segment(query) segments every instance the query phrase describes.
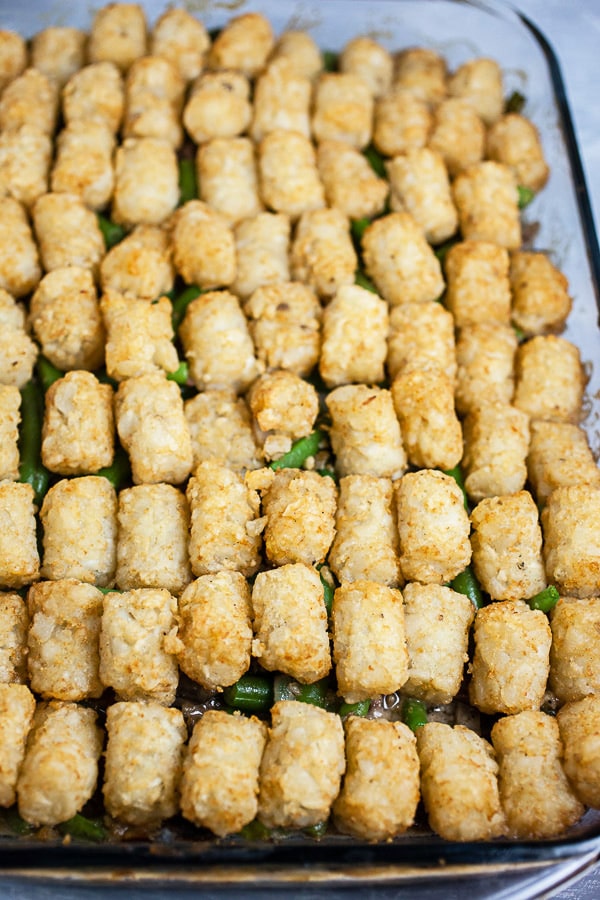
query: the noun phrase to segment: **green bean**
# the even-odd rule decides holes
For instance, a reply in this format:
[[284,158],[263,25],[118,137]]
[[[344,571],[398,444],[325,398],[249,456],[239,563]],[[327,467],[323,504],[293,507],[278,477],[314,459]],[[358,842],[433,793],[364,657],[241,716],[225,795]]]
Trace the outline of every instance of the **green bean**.
[[328,696],[329,682],[327,676],[312,684],[301,684],[288,675],[277,675],[274,680],[274,693],[273,697],[275,702],[292,700],[307,703],[324,708],[328,707]]
[[520,91],[514,90],[505,101],[504,110],[505,113],[521,113],[526,102],[525,96]]
[[273,705],[273,682],[271,678],[265,676],[248,674],[243,676],[231,686],[225,688],[223,692],[223,698],[228,706],[246,712],[254,713],[268,710]]
[[173,329],[176,333],[183,320],[188,306],[195,299],[203,292],[197,285],[190,285],[179,294],[175,298],[172,303],[172,319]]
[[476,609],[480,609],[484,604],[483,593],[471,566],[469,564],[463,572],[456,576],[450,583],[451,588],[458,593],[466,595],[471,601]]
[[372,145],[370,145],[363,150],[363,154],[367,159],[375,173],[381,178],[386,178],[386,172],[384,158]]
[[465,509],[468,510],[468,498],[466,493],[463,474],[460,465],[458,465],[453,468],[448,470],[444,470],[444,473],[454,479],[462,492]]
[[337,52],[325,50],[322,54],[323,64],[325,71],[333,72],[337,70],[338,66],[338,56]]
[[351,233],[356,242],[360,243],[364,233],[371,223],[369,218],[363,217],[365,218],[355,219],[351,220]]
[[405,698],[402,707],[402,719],[407,726],[414,732],[420,727],[426,724],[428,719],[425,705],[419,700],[412,698]]
[[532,597],[527,601],[532,610],[540,610],[546,613],[553,609],[559,599],[559,592],[555,586],[550,585]]
[[99,591],[103,594],[106,595],[106,594],[115,592],[118,593],[123,593],[123,591],[117,588],[111,587],[106,587],[96,586]]
[[181,361],[178,367],[175,371],[166,374],[167,379],[171,380],[180,385],[184,385],[187,383],[189,375],[189,368],[187,362]]
[[250,841],[261,841],[268,840],[271,836],[271,832],[269,828],[262,823],[257,819],[255,819],[243,827],[238,833],[237,831],[238,836]]
[[363,700],[353,703],[342,703],[339,708],[338,713],[342,718],[350,715],[354,715],[364,717],[370,712],[371,700]]
[[269,467],[274,470],[278,470],[284,468],[301,468],[308,459],[317,453],[323,434],[320,430],[315,430],[311,434],[296,441],[288,452],[281,457],[271,462]]
[[336,472],[330,468],[321,468],[316,470],[318,474],[324,477],[328,477],[332,478],[336,483],[338,479]]
[[525,340],[526,336],[525,332],[517,325],[513,321],[512,326],[518,341],[520,343]]
[[4,811],[4,820],[9,829],[14,833],[20,835],[25,835],[30,834],[34,831],[34,826],[24,820],[19,814],[15,806]]
[[39,388],[33,381],[29,381],[21,390],[21,419],[19,439],[20,464],[19,471],[19,481],[30,484],[34,491],[36,506],[40,506],[49,484],[50,474],[41,461],[41,449],[43,414],[43,399]]
[[198,195],[197,178],[194,160],[185,158],[179,160],[178,168],[179,170],[179,187],[180,197],[179,204],[182,205],[191,200],[196,199]]
[[39,380],[44,392],[44,394],[53,383],[63,377],[65,373],[52,364],[45,356],[39,354],[36,364],[36,372]]
[[371,292],[376,294],[378,293],[377,289],[373,283],[366,275],[363,271],[359,269],[355,274],[355,284]]
[[307,836],[319,839],[327,833],[328,825],[328,821],[322,821],[314,825],[310,826],[303,829],[303,831]]
[[59,830],[63,833],[79,839],[100,842],[106,839],[107,832],[100,820],[90,819],[80,814],[77,814],[59,826]]
[[106,217],[99,213],[97,213],[97,218],[100,229],[103,235],[107,251],[120,242],[126,236],[126,230],[120,225],[111,221]]
[[447,255],[449,251],[459,240],[457,236],[451,238],[434,248],[434,252],[440,263],[444,265]]
[[112,485],[116,490],[120,490],[122,486],[131,480],[131,468],[128,454],[120,444],[116,449],[114,456],[113,463],[109,466],[101,468],[96,474],[103,477],[107,478]]
[[518,206],[521,211],[523,209],[531,203],[535,196],[535,192],[531,189],[522,185],[518,185]]
[[[334,593],[334,587],[332,581],[325,577],[321,566],[318,567],[321,582],[323,587],[324,597],[324,602],[328,616],[331,615]],[[329,572],[328,568],[326,572]]]

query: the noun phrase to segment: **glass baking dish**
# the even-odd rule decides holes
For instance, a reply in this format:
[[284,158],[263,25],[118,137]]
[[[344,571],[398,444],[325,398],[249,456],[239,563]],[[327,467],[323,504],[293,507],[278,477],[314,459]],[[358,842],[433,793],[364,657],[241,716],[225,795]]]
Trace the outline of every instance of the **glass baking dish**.
[[[410,833],[384,845],[369,845],[335,834],[319,840],[297,835],[270,842],[253,842],[238,838],[206,840],[188,825],[178,829],[165,828],[154,841],[93,844],[72,839],[42,841],[0,835],[0,863],[5,877],[52,882],[156,887],[186,885],[258,896],[265,887],[301,893],[307,886],[331,890],[375,888],[382,897],[384,891],[402,886],[413,896],[458,896],[467,882],[477,896],[532,897],[566,882],[591,866],[600,854],[600,812],[592,811],[559,840],[450,844],[431,834],[425,826],[415,827]],[[323,49],[340,50],[351,37],[367,33],[392,50],[421,44],[441,52],[451,68],[474,56],[492,56],[504,71],[506,96],[516,89],[527,97],[525,112],[537,124],[552,173],[547,186],[523,213],[528,248],[547,251],[569,280],[574,305],[565,335],[579,346],[589,377],[585,426],[596,458],[600,455],[600,338],[598,311],[600,304],[600,254],[582,167],[559,65],[554,52],[538,29],[515,9],[494,0],[264,0],[220,2],[208,0],[191,0],[183,5],[204,20],[209,29],[221,27],[230,17],[251,10],[267,14],[277,34],[290,27],[307,29]],[[5,0],[0,7],[0,25],[28,36],[52,24],[89,28],[93,10],[86,2],[30,0],[25,4]],[[149,22],[153,22],[166,5],[162,0],[144,0]]]

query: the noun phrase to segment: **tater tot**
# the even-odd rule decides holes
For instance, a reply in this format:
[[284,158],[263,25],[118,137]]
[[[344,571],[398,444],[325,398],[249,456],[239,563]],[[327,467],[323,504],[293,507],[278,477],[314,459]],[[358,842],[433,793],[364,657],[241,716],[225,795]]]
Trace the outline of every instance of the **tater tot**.
[[438,244],[448,239],[456,232],[458,225],[458,216],[452,199],[449,178],[443,158],[437,151],[425,147],[410,150],[391,159],[386,165],[386,171],[391,185],[390,200],[390,210],[408,212],[422,228],[429,243]]
[[318,573],[312,566],[294,562],[258,574],[252,589],[253,631],[252,653],[262,667],[270,671],[279,671],[302,683],[313,683],[326,676],[331,668],[331,661],[326,610],[323,595],[323,587]]
[[191,441],[183,409],[183,402],[178,385],[163,374],[150,373],[122,381],[115,396],[115,418],[120,441],[129,455],[132,471],[132,477],[135,484],[164,482],[178,484],[186,480],[191,470],[193,461]]
[[184,758],[181,785],[181,811],[184,817],[199,827],[209,828],[217,837],[237,832],[255,818],[257,810],[257,798],[259,787],[259,768],[267,733],[267,726],[260,719],[208,709],[195,726]]
[[454,321],[452,315],[442,304],[434,301],[428,301],[421,303],[401,303],[390,310],[390,327],[388,337],[387,371],[392,380],[406,369],[436,367],[442,370],[454,384],[457,370]]
[[74,579],[62,579],[55,581],[39,582],[30,588],[27,599],[30,621],[28,636],[28,669],[31,689],[44,698],[71,701],[100,697],[104,688],[99,676],[99,638],[104,596],[97,588]]
[[369,36],[359,36],[352,39],[345,44],[339,57],[338,65],[341,72],[353,74],[359,77],[369,88],[374,97],[385,95],[391,87],[394,63],[392,54],[378,42]]
[[16,128],[0,133],[0,195],[12,197],[27,207],[32,206],[39,196],[47,192],[50,168],[53,150],[51,138],[35,125],[24,124]]
[[27,736],[29,732],[35,709],[36,701],[29,688],[22,684],[7,684],[1,683],[0,691],[0,807],[10,808],[16,800],[16,787],[19,771],[25,755]]
[[128,590],[139,587],[164,588],[174,595],[178,595],[191,580],[188,551],[189,510],[184,493],[171,485],[161,484],[140,484],[120,491],[118,497],[118,526],[116,584],[119,589]]
[[173,260],[176,269],[187,284],[194,284],[203,289],[230,286],[235,279],[236,273],[235,242],[232,228],[226,217],[201,200],[190,200],[181,207],[171,219]]
[[455,413],[453,383],[443,370],[433,367],[425,369],[412,368],[398,375],[392,382],[391,391],[395,409],[400,425],[404,445],[409,464],[427,468],[453,469],[460,461],[463,454],[463,441],[461,425]]
[[105,765],[102,791],[107,813],[119,821],[133,826],[155,827],[178,811],[179,801],[179,780],[181,776],[183,752],[187,733],[182,712],[174,708],[167,708],[151,700],[135,702],[118,702],[108,706],[106,719],[108,736],[105,754]]
[[402,442],[400,426],[394,410],[391,392],[386,389],[357,384],[337,387],[327,395],[326,401],[332,420],[330,439],[336,459],[336,471],[340,477],[352,474],[364,474],[397,479],[403,474],[407,466],[406,454]]
[[387,355],[387,338],[389,327],[388,307],[384,300],[374,293],[354,284],[345,284],[339,288],[323,312],[323,325],[321,355],[319,363],[319,371],[326,385],[331,388],[352,382],[377,383],[384,379],[384,365]]
[[589,694],[600,694],[600,650],[596,636],[600,627],[600,597],[596,596],[581,599],[562,596],[550,614],[550,621],[552,632],[552,644],[550,652],[550,672],[548,686],[562,703],[581,700]]
[[343,726],[340,717],[321,708],[296,701],[280,701],[272,707],[272,723],[260,766],[258,819],[268,827],[304,828],[327,820],[332,805],[339,792],[341,780],[345,767]]
[[562,766],[563,751],[556,719],[539,711],[524,711],[516,715],[503,717],[492,728],[491,738],[498,757],[500,797],[506,818],[509,836],[521,839],[538,839],[559,835],[578,820],[585,810],[573,792]]
[[509,325],[511,317],[511,285],[509,279],[509,255],[505,248],[487,241],[466,240],[456,243],[447,253],[444,267],[447,282],[445,304],[453,315],[457,328],[481,322],[489,322]]
[[270,57],[271,62],[278,59],[284,59],[290,63],[295,71],[301,76],[313,80],[323,68],[323,60],[321,51],[314,38],[306,31],[294,29],[290,29],[280,33]]
[[539,419],[577,424],[581,420],[583,396],[587,378],[582,364],[580,352],[576,345],[564,338],[553,335],[537,335],[519,346],[515,359],[515,382],[514,405],[530,415],[532,419]]
[[334,526],[337,497],[337,489],[334,481],[330,478],[323,477],[316,472],[297,469],[279,469],[262,497],[263,514],[266,518],[264,536],[266,557],[275,565],[300,562],[310,565],[323,562],[332,543],[335,530]]
[[214,40],[208,54],[207,65],[209,69],[231,69],[240,70],[249,77],[254,77],[263,69],[274,44],[274,37],[271,25],[266,17],[258,13],[246,13],[229,20]]
[[195,469],[202,461],[213,459],[225,463],[228,467],[241,472],[258,468],[261,463],[261,454],[252,427],[251,416],[245,400],[229,389],[202,392],[184,402],[184,411],[191,437]]
[[59,102],[58,86],[42,72],[35,68],[28,68],[5,87],[0,98],[0,130],[5,131],[12,130],[33,121],[42,132],[50,136],[54,133],[57,121]]
[[20,409],[21,405],[21,395],[17,386],[0,384],[0,481],[10,480],[15,482],[19,477],[20,454],[19,449],[19,425],[21,421]]
[[542,525],[544,537],[544,556],[548,580],[556,585],[562,594],[577,597],[592,597],[600,594],[600,545],[598,541],[598,530],[600,523],[600,488],[589,485],[572,485],[556,488],[548,498],[542,514]]
[[94,282],[91,272],[79,266],[67,266],[48,273],[41,279],[30,301],[29,320],[34,334],[41,346],[42,353],[61,371],[76,369],[96,370],[104,360],[104,344],[105,334]]
[[196,144],[201,144],[207,140],[219,138],[230,138],[243,134],[249,126],[252,115],[252,106],[250,98],[250,81],[242,72],[233,71],[204,72],[193,82],[183,112],[183,123],[187,132]]
[[324,302],[330,300],[342,286],[353,285],[358,262],[350,234],[348,218],[340,210],[327,208],[305,211],[301,216],[296,227],[290,253],[290,266],[293,279],[307,284],[314,289]]
[[127,73],[125,84],[125,112],[122,129],[123,138],[139,138],[152,137],[166,140],[173,148],[178,148],[183,140],[183,129],[181,123],[181,112],[184,100],[185,84],[175,65],[163,57],[145,56],[133,62]]
[[0,288],[16,298],[20,298],[35,289],[42,275],[37,246],[34,239],[25,208],[18,201],[11,197],[1,197],[0,205]]
[[508,113],[494,122],[488,130],[486,138],[486,147],[487,157],[509,166],[513,170],[518,184],[536,192],[543,188],[549,176],[549,168],[544,155],[539,133],[535,125],[526,117],[517,113]]
[[367,273],[373,280],[381,296],[392,306],[408,302],[421,302],[438,299],[444,288],[440,263],[429,245],[421,228],[408,212],[393,212],[371,222],[362,237],[362,249]]
[[472,704],[485,713],[493,714],[498,713],[512,714],[527,710],[538,710],[544,698],[549,670],[549,652],[552,638],[547,616],[539,610],[531,609],[524,600],[494,602],[478,610],[473,629],[475,649],[470,669],[469,697]]
[[92,709],[68,702],[53,701],[38,707],[28,739],[26,753],[19,774],[17,784],[18,807],[20,816],[32,825],[54,825],[68,820],[78,813],[94,793],[98,775],[98,763],[102,748],[102,733],[96,723],[97,713]]
[[538,505],[542,506],[555,488],[579,484],[588,484],[594,488],[600,487],[600,470],[593,456],[586,433],[581,427],[568,423],[537,420],[531,423],[531,438],[527,458],[527,474]]
[[100,306],[106,331],[105,360],[108,375],[119,382],[128,378],[147,374],[172,373],[177,369],[179,362],[176,349],[173,343],[172,306],[168,298],[163,296],[153,302],[124,295],[112,289],[107,289],[101,299]]
[[176,155],[172,146],[164,139],[148,137],[125,139],[117,149],[115,157],[115,186],[112,207],[112,219],[128,229],[138,224],[162,224],[174,210],[179,200],[178,169]]
[[258,180],[254,146],[250,138],[240,137],[233,138],[216,138],[206,142],[199,147],[196,162],[201,199],[214,210],[222,214],[230,224],[235,224],[243,220],[256,215],[263,209],[258,193]]
[[433,112],[433,122],[427,145],[442,155],[449,174],[453,178],[470,166],[481,161],[484,157],[485,151],[486,130],[483,122],[477,113],[467,101],[457,97],[450,97],[439,104]]
[[463,421],[464,453],[462,463],[466,491],[471,502],[477,503],[484,498],[515,493],[523,489],[528,476],[527,459],[530,436],[529,416],[507,403],[501,402],[485,403],[469,412]]
[[432,114],[426,101],[404,88],[395,88],[389,93],[377,99],[374,106],[373,135],[373,145],[383,155],[392,157],[410,150],[426,146],[432,125]]
[[465,569],[471,558],[471,545],[469,541],[470,524],[461,489],[452,477],[438,470],[422,469],[404,475],[398,482],[396,494],[401,570],[405,581],[415,581],[427,584],[442,584],[451,580]]
[[502,72],[498,62],[492,59],[483,57],[469,60],[458,67],[448,80],[448,94],[452,97],[460,97],[471,105],[486,125],[490,125],[498,119],[502,113],[504,105],[504,92]]
[[258,436],[262,440],[265,453],[271,437],[288,437],[290,446],[292,441],[311,433],[319,411],[319,395],[313,385],[291,372],[282,369],[273,371],[260,376],[253,384],[248,394],[248,403],[256,424],[260,431]]
[[250,129],[250,135],[254,141],[259,142],[267,133],[278,129],[295,131],[309,137],[311,133],[310,118],[312,91],[311,81],[306,77],[298,74],[292,63],[281,58],[270,62],[268,66],[255,82],[253,98],[253,117]]
[[179,334],[190,369],[190,376],[198,390],[229,389],[242,393],[258,375],[260,368],[255,357],[253,344],[246,319],[236,295],[224,290],[204,293],[189,304]]
[[112,289],[127,296],[153,301],[172,290],[174,282],[174,271],[171,259],[171,249],[168,234],[161,227],[150,225],[138,225],[121,241],[110,249],[102,260],[100,268],[100,282],[103,290]]
[[26,603],[18,593],[9,591],[0,591],[0,683],[27,683],[27,635],[29,624],[29,617]]
[[364,154],[348,144],[338,140],[325,140],[320,142],[317,148],[317,163],[320,176],[322,180],[328,205],[339,210],[351,219],[371,218],[383,210],[389,189],[387,181],[376,174]]
[[519,248],[522,241],[517,185],[513,172],[507,165],[490,160],[485,160],[471,166],[456,177],[452,185],[453,198],[458,212],[461,233],[465,240],[480,240],[495,243],[510,250]]
[[493,600],[515,600],[531,598],[547,586],[542,555],[542,536],[537,507],[530,493],[524,489],[514,494],[485,498],[478,503],[471,513],[473,564],[477,576],[483,588]]
[[338,830],[363,840],[374,841],[390,840],[405,831],[413,824],[419,798],[419,762],[414,734],[404,723],[365,719],[350,715],[345,724],[345,747],[347,766],[341,790],[333,806],[333,820]]
[[343,141],[358,149],[365,148],[371,139],[373,116],[373,96],[367,84],[357,74],[341,72],[322,73],[316,82],[313,103],[311,127],[316,142],[328,139]]
[[93,473],[112,464],[114,456],[114,433],[113,390],[110,385],[101,383],[93,373],[82,370],[68,372],[49,387],[46,393],[41,452],[42,463],[49,469],[62,475],[80,475]]
[[457,380],[455,398],[457,412],[463,415],[482,405],[495,402],[511,403],[514,392],[514,362],[518,344],[518,339],[512,326],[485,322],[480,322],[460,329],[456,345],[457,369]]
[[73,266],[90,270],[96,280],[98,275],[100,262],[106,252],[104,239],[94,212],[86,206],[82,199],[76,194],[50,192],[39,197],[35,203],[32,210],[34,229],[38,242],[41,261],[46,272]]
[[7,29],[0,29],[0,92],[9,83],[22,73],[26,67],[28,59],[28,49],[25,39],[15,31]]
[[165,10],[155,22],[150,38],[150,51],[152,55],[163,57],[173,64],[184,81],[189,83],[201,73],[210,44],[210,38],[203,22],[183,8],[170,8]]
[[462,725],[451,726],[440,722],[428,722],[417,730],[417,745],[420,763],[422,797],[431,829],[446,840],[457,841],[489,840],[504,834],[506,829],[505,820],[500,801],[498,782],[498,766],[492,746],[475,732]]
[[100,637],[100,677],[105,686],[113,688],[120,700],[154,700],[164,706],[170,706],[174,701],[178,680],[178,669],[175,656],[165,648],[166,637],[175,624],[176,600],[166,589],[142,588],[124,592],[111,591],[105,595]]
[[91,64],[83,67],[68,80],[62,92],[62,103],[63,115],[67,126],[77,121],[96,122],[103,124],[114,134],[119,130],[124,112],[125,96],[123,77],[114,63],[108,61]]
[[8,292],[0,287],[0,384],[15,386],[20,388],[30,380],[38,353],[38,347],[32,340],[25,328],[26,316],[24,307],[16,302]]
[[324,188],[319,175],[316,160],[316,151],[310,140],[300,133],[278,129],[266,135],[258,145],[258,162],[261,199],[267,207],[274,211],[288,214],[292,220],[296,220],[303,212],[321,208],[325,206]]
[[566,703],[557,713],[557,720],[564,751],[563,768],[575,793],[580,801],[589,807],[600,808],[600,696],[590,695],[579,700]]
[[373,581],[393,587],[399,587],[400,575],[398,552],[398,540],[393,499],[393,489],[391,479],[367,475],[348,475],[339,480],[339,496],[336,513],[335,536],[328,557],[328,564],[340,583],[349,583],[359,580]]
[[279,284],[260,286],[253,292],[245,306],[249,330],[254,342],[259,363],[269,368],[283,368],[302,376],[308,375],[318,361],[321,343],[320,327],[321,307],[315,292],[305,285],[295,282],[284,281]]
[[71,578],[103,587],[113,585],[116,565],[117,517],[117,496],[112,484],[104,477],[91,475],[67,479],[62,479],[51,487],[43,500],[40,516],[43,528],[43,563],[41,569],[42,578],[52,580]]
[[75,72],[82,68],[85,62],[87,38],[85,31],[71,27],[50,27],[37,32],[33,37],[31,43],[31,65],[42,72],[61,88]]
[[358,580],[342,585],[335,590],[332,609],[333,654],[336,670],[338,692],[348,704],[380,695],[392,693],[400,689],[407,681],[409,661],[406,638],[402,595],[398,589],[367,580]]
[[450,703],[459,691],[463,677],[464,666],[468,659],[469,631],[475,615],[473,604],[469,598],[442,585],[411,583],[403,587],[405,631],[409,658],[408,677],[403,687],[404,694],[417,698],[428,704],[439,705]]
[[33,488],[27,483],[5,481],[0,483],[0,587],[5,588],[20,588],[38,579],[40,575],[40,563],[37,545],[34,494]]
[[236,277],[231,287],[233,292],[243,300],[247,299],[261,286],[288,282],[290,277],[288,255],[291,227],[289,217],[282,213],[261,212],[237,223],[234,232],[237,267]]
[[544,334],[562,331],[572,307],[567,278],[550,260],[544,253],[516,251],[511,254],[510,265],[510,281],[512,292],[512,320],[524,333],[527,337],[537,334]]
[[259,493],[245,485],[242,476],[225,465],[214,460],[205,460],[198,465],[188,483],[186,492],[191,511],[191,519],[189,553],[192,570],[195,576],[215,573],[222,570],[237,571],[248,577],[256,572],[260,565],[261,529],[264,524],[257,520],[260,507]]
[[113,155],[116,144],[113,132],[102,122],[74,120],[58,135],[56,143],[56,156],[51,174],[51,191],[57,193],[68,193],[78,195],[87,206],[94,210],[105,209],[111,198],[114,186]]
[[176,655],[181,670],[190,678],[208,690],[219,690],[235,683],[249,668],[251,656],[252,632],[252,613],[250,588],[244,576],[235,571],[221,571],[199,577],[186,586],[178,601],[177,624],[177,636],[169,635],[167,645]]
[[408,90],[419,98],[434,106],[445,98],[447,70],[445,61],[441,55],[430,49],[423,47],[410,47],[397,54],[394,61],[393,84],[394,89],[400,87]]
[[88,46],[88,57],[91,63],[111,61],[124,73],[136,59],[145,55],[147,51],[147,25],[144,11],[141,5],[131,3],[113,2],[102,7],[96,12],[91,27]]

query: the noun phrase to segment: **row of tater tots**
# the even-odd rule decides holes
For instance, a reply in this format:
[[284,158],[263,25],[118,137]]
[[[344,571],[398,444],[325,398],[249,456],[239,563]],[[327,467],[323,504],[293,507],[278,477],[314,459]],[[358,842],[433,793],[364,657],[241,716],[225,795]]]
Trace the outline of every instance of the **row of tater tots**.
[[[549,175],[536,127],[521,113],[505,113],[502,74],[495,61],[475,58],[451,73],[438,53],[418,47],[393,54],[368,36],[347,43],[333,72],[306,31],[276,36],[261,14],[238,15],[215,37],[183,9],[169,9],[150,30],[141,6],[115,3],[98,10],[89,32],[50,27],[30,40],[0,31],[0,523],[0,801],[34,825],[64,823],[93,797],[104,747],[102,795],[108,816],[144,834],[177,813],[220,836],[237,832],[256,817],[269,828],[306,828],[331,818],[340,831],[369,840],[389,839],[411,827],[421,798],[433,830],[451,841],[558,835],[600,801],[600,686],[599,471],[582,427],[586,375],[576,346],[560,336],[572,306],[566,279],[545,253],[523,250],[517,184],[538,192]],[[270,722],[209,708],[189,732],[176,698],[180,672],[207,691],[221,692],[256,665],[309,685],[331,674],[346,704],[400,692],[434,707],[451,704],[465,682],[472,707],[497,719],[488,742],[471,728],[432,720],[413,733],[401,721],[340,715],[296,700],[275,703]],[[19,482],[20,388],[30,381],[39,352],[64,374],[46,392],[40,456],[53,481],[38,511],[31,486]],[[308,377],[319,372],[337,481],[315,472],[320,456],[303,469],[267,468],[322,422],[320,396]],[[490,604],[480,609],[447,585],[471,563]],[[117,491],[97,472],[113,463],[120,443],[130,461],[133,485]],[[199,196],[180,205],[178,157],[193,151]],[[203,290],[174,327],[171,292],[183,283]],[[127,236],[107,251],[96,213],[108,211]],[[549,617],[525,602],[551,583],[562,596]],[[176,339],[185,353],[193,397],[165,377],[179,367]],[[329,622],[317,567],[325,562],[337,583]],[[99,727],[92,701],[110,695],[105,732]],[[384,159],[385,176],[376,173],[363,152],[370,144]],[[471,511],[449,470],[461,464]],[[459,235],[442,264],[431,247]],[[374,219],[354,241],[349,220]],[[354,282],[362,266],[378,293]],[[543,712],[550,694],[559,708],[556,718]]]

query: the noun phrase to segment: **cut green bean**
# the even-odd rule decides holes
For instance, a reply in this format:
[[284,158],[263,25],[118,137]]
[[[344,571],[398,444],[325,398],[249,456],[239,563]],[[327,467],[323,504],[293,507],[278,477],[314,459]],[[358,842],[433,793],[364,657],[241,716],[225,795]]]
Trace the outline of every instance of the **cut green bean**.
[[316,470],[318,474],[323,477],[327,477],[332,478],[336,483],[338,479],[336,472],[330,468],[321,468]]
[[314,825],[303,828],[303,832],[308,836],[316,839],[320,839],[327,833],[328,825],[328,821],[322,821]]
[[531,203],[535,196],[535,192],[531,189],[522,185],[518,185],[518,206],[520,210],[524,209],[526,207]]
[[469,564],[463,572],[458,575],[450,582],[450,586],[455,592],[465,594],[471,601],[476,609],[480,609],[484,604],[483,593],[471,566]]
[[464,506],[468,511],[468,498],[466,493],[463,474],[459,464],[451,469],[443,471],[447,475],[448,475],[454,479],[461,490],[463,497]]
[[302,684],[294,680],[291,676],[285,675],[276,675],[273,685],[274,691],[273,697],[275,702],[284,701],[297,701],[306,703],[324,708],[328,707],[328,700],[329,682],[327,677],[324,678],[312,684]]
[[117,588],[113,587],[104,587],[96,586],[99,591],[104,595],[115,592],[116,593],[123,593],[123,591]]
[[101,842],[107,838],[107,832],[100,820],[94,819],[90,819],[80,814],[77,814],[59,826],[59,830],[63,833],[79,839],[97,842]]
[[180,198],[179,202],[181,206],[190,200],[197,199],[198,195],[197,178],[195,164],[193,159],[184,158],[179,160],[179,186]]
[[435,255],[438,259],[443,266],[447,255],[449,251],[459,240],[457,236],[451,238],[434,248]]
[[351,222],[351,233],[354,238],[359,244],[364,234],[364,233],[371,223],[371,219],[364,217],[366,218],[354,219]]
[[322,52],[323,66],[325,71],[332,72],[337,71],[338,65],[338,61],[339,55],[335,52],[326,50]]
[[44,392],[44,394],[53,383],[63,377],[65,373],[52,364],[45,356],[39,355],[36,362],[36,373]]
[[317,453],[323,434],[320,430],[315,430],[311,434],[296,441],[288,452],[281,457],[271,462],[270,466],[273,470],[277,470],[285,468],[299,468],[303,466],[306,461]]
[[526,103],[526,98],[520,91],[514,90],[505,101],[504,110],[505,113],[521,113]]
[[255,819],[246,825],[238,832],[237,831],[238,836],[250,841],[263,841],[268,840],[271,836],[271,830],[257,819]]
[[189,375],[189,368],[187,362],[182,361],[176,370],[167,374],[167,379],[171,380],[180,385],[184,385],[187,383]]
[[359,269],[355,274],[355,284],[373,293],[378,294],[377,289],[374,284],[366,275],[363,271]]
[[244,712],[254,713],[268,710],[273,704],[274,695],[272,678],[259,675],[245,675],[232,685],[224,689],[223,698],[227,705]]
[[379,178],[386,178],[386,171],[384,157],[371,145],[363,150],[363,154],[367,159],[373,170]]
[[518,341],[520,343],[525,340],[526,336],[525,332],[518,326],[514,323],[512,323],[512,327],[514,331]]
[[426,707],[422,701],[412,698],[405,698],[402,708],[402,719],[407,726],[414,732],[420,727],[426,724],[428,720]]
[[20,456],[19,481],[30,484],[34,491],[34,501],[39,508],[48,488],[50,478],[50,474],[41,461],[41,451],[43,416],[43,399],[40,389],[33,381],[29,381],[21,390],[21,418],[19,438],[19,452]]
[[7,826],[14,834],[21,835],[31,834],[34,830],[34,826],[24,820],[19,814],[15,806],[4,811],[4,820]]
[[109,250],[121,241],[126,235],[126,230],[120,225],[113,222],[106,217],[99,213],[97,213],[98,224],[104,238],[106,249]]
[[201,294],[202,290],[197,285],[190,285],[179,294],[175,298],[172,303],[172,319],[173,329],[176,333],[185,316],[188,305]]
[[318,567],[321,582],[324,594],[324,602],[328,616],[331,615],[334,593],[335,589],[332,581],[325,577],[321,566]]
[[123,486],[131,480],[131,467],[129,457],[123,447],[119,445],[115,452],[113,463],[109,466],[101,468],[96,474],[103,477],[107,478],[112,485],[116,490],[120,490]]
[[531,609],[538,610],[546,613],[553,609],[560,597],[559,592],[555,586],[550,585],[532,597],[527,601]]
[[370,710],[371,701],[367,699],[353,703],[342,703],[339,708],[338,713],[342,718],[350,715],[354,715],[363,717],[367,716]]

